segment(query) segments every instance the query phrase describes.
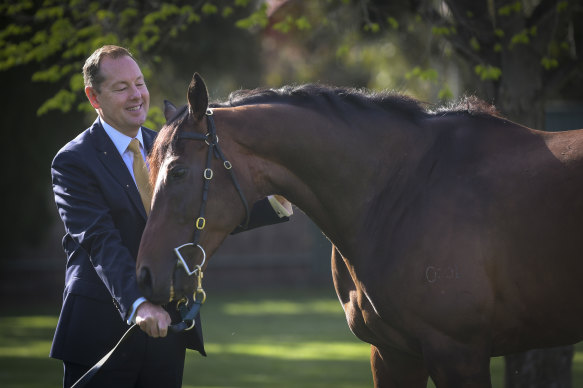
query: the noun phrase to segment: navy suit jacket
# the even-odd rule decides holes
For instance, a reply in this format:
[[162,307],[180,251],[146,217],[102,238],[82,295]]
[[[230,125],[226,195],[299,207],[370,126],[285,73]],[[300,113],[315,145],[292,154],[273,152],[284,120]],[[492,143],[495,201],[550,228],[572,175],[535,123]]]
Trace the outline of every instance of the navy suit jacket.
[[[85,365],[92,365],[110,350],[128,328],[126,321],[134,303],[141,295],[137,285],[135,263],[142,234],[147,218],[139,193],[129,171],[118,151],[97,119],[93,125],[63,147],[54,158],[52,165],[52,181],[56,204],[65,227],[63,245],[67,258],[65,285],[62,307],[51,350],[50,357]],[[281,222],[288,218],[278,218],[266,199],[254,205],[251,214],[250,226],[254,227]],[[183,337],[185,347],[205,354],[199,315],[196,320],[196,329],[177,334]],[[144,146],[149,151],[156,136],[156,132],[142,127]],[[174,322],[180,319],[172,303],[167,309]]]

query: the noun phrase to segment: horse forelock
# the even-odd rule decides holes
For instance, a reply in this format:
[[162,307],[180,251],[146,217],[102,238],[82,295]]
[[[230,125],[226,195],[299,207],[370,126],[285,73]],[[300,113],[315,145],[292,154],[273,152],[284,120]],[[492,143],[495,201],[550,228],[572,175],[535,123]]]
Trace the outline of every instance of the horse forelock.
[[173,118],[162,127],[158,134],[154,143],[148,159],[150,170],[150,181],[151,187],[155,188],[158,180],[158,175],[165,159],[170,156],[176,153],[176,135],[178,131],[182,126],[188,117],[188,107],[186,106],[177,111]]

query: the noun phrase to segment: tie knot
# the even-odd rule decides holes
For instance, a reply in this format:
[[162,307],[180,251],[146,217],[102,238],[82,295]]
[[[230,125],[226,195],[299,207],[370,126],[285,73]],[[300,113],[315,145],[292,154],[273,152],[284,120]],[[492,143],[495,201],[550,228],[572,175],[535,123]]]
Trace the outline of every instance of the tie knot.
[[128,146],[128,149],[133,153],[136,155],[141,154],[140,149],[140,144],[138,139],[137,138],[133,138],[130,142]]

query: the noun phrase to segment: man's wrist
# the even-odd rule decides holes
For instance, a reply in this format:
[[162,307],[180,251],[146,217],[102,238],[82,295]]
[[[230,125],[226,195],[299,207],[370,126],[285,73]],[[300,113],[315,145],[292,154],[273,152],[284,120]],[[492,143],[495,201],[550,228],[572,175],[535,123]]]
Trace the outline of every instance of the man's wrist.
[[127,321],[128,325],[135,323],[136,313],[139,306],[143,303],[147,301],[147,299],[143,297],[139,297],[132,305],[132,309],[129,316]]

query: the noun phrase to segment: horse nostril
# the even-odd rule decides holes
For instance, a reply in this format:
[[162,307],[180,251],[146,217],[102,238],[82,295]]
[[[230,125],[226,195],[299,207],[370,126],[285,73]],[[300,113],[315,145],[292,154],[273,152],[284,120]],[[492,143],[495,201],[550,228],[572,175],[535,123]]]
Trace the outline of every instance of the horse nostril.
[[152,277],[150,271],[147,267],[142,267],[138,275],[138,280],[137,278],[139,288],[143,295],[146,299],[150,299],[152,295],[153,290]]

